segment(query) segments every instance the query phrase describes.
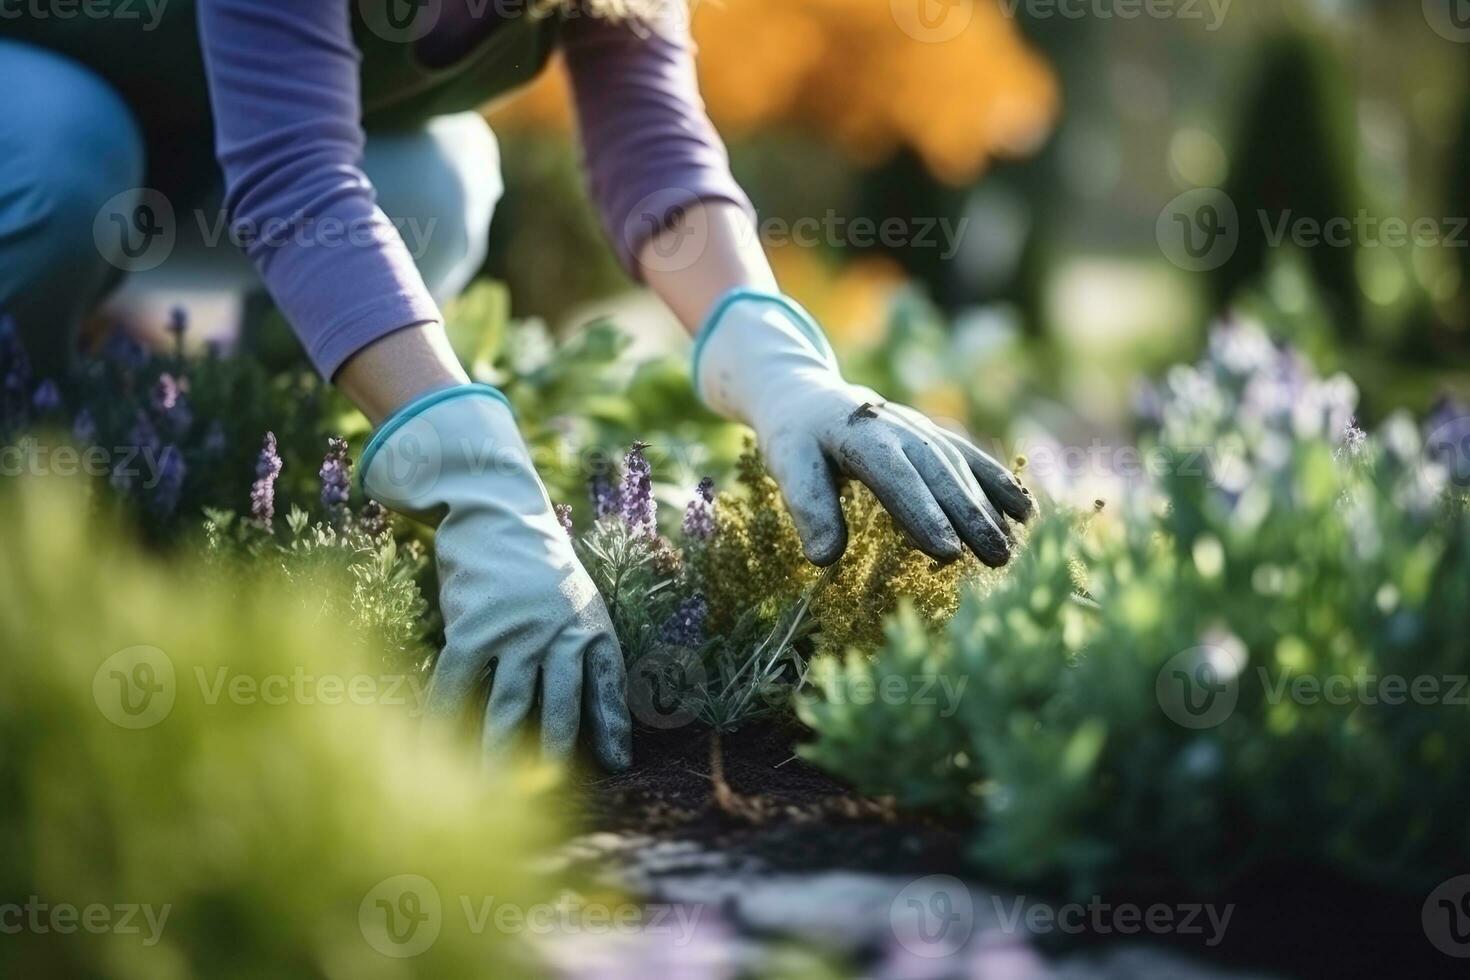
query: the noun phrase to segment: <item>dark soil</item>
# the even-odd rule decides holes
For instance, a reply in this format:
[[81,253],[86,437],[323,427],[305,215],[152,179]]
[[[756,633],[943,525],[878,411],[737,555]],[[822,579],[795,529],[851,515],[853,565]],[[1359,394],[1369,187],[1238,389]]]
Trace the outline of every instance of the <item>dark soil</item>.
[[640,730],[634,740],[635,768],[626,773],[589,779],[578,788],[587,830],[632,832],[661,839],[688,841],[757,860],[775,871],[855,870],[902,874],[957,873],[964,841],[960,828],[924,817],[900,813],[890,801],[865,797],[795,756],[800,729],[793,724],[771,723],[750,726],[727,738],[704,729]]

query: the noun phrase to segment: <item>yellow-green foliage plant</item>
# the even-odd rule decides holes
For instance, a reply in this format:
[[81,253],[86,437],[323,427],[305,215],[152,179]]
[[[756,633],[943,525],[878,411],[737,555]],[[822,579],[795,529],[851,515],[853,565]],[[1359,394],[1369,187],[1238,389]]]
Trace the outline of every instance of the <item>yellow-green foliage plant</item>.
[[516,937],[465,913],[489,902],[522,906],[548,897],[553,885],[528,866],[554,833],[544,812],[532,813],[544,774],[527,768],[485,773],[463,745],[437,742],[414,718],[419,688],[365,641],[319,616],[313,589],[350,589],[350,582],[285,582],[275,573],[221,577],[194,560],[165,561],[116,535],[80,485],[49,476],[0,487],[0,822],[0,902],[7,903],[0,976],[164,978],[528,976],[538,972]]
[[710,600],[710,622],[715,629],[732,626],[746,610],[762,610],[771,616],[799,601],[810,589],[814,644],[818,651],[840,653],[852,648],[871,651],[882,644],[884,619],[898,610],[901,600],[910,604],[921,623],[934,630],[945,625],[958,608],[962,584],[973,583],[985,588],[1002,574],[987,568],[966,550],[963,559],[945,566],[935,562],[907,541],[870,491],[854,481],[845,486],[841,500],[850,536],[847,550],[828,576],[805,560],[795,526],[758,452],[751,446],[737,465],[737,489],[719,494],[715,508],[716,532],[705,542],[684,542],[695,586]]

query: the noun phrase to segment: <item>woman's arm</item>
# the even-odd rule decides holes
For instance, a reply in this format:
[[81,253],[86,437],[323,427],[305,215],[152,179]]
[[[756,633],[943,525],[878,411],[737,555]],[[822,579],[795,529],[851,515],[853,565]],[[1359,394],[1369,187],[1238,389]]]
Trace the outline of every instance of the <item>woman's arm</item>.
[[308,4],[279,0],[200,0],[200,30],[214,113],[216,149],[226,180],[225,205],[235,231],[276,302],[304,344],[312,361],[376,422],[418,394],[468,380],[449,349],[437,308],[398,232],[377,205],[373,188],[361,168],[364,138],[360,122],[359,57],[351,38],[349,1],[321,0]]
[[779,292],[759,239],[752,209],[730,176],[725,152],[697,96],[691,46],[685,33],[639,38],[632,29],[603,26],[588,33],[597,43],[568,48],[594,190],[610,235],[631,271],[656,290],[696,338],[693,371],[696,390],[711,409],[753,426],[773,477],[780,486],[810,561],[829,565],[844,552],[848,535],[836,483],[846,475],[863,481],[920,549],[940,561],[955,560],[967,548],[990,566],[1006,563],[1011,553],[1007,518],[1024,520],[1033,510],[1027,493],[1004,467],[964,439],[906,407],[886,402],[876,391],[846,381],[819,325],[799,305]]

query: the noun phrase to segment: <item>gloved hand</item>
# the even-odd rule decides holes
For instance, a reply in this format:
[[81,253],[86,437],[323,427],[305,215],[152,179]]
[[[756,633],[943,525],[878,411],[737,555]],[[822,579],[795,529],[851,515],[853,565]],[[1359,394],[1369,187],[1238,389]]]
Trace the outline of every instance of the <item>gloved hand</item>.
[[447,644],[439,658],[429,686],[428,714],[457,717],[489,687],[489,700],[483,723],[483,744],[488,758],[499,754],[539,701],[541,744],[545,756],[562,760],[572,752],[584,717],[594,754],[604,767],[615,772],[630,764],[630,724],[625,699],[625,667],[607,610],[557,519],[502,393],[487,385],[466,385],[428,394],[403,408],[381,426],[362,455],[363,490],[387,507],[437,526],[435,548]]
[[945,562],[960,558],[963,543],[992,568],[1006,563],[1011,553],[1006,516],[1024,521],[1033,511],[1032,498],[1005,467],[958,435],[947,432],[913,409],[884,401],[874,390],[845,382],[824,334],[806,311],[784,296],[738,288],[722,298],[708,317],[695,343],[693,368],[696,387],[705,403],[722,415],[747,423],[755,430],[768,467],[782,491],[809,560],[818,565],[829,565],[842,555],[848,538],[836,484],[840,476],[854,477],[869,487],[911,540],[929,556]]

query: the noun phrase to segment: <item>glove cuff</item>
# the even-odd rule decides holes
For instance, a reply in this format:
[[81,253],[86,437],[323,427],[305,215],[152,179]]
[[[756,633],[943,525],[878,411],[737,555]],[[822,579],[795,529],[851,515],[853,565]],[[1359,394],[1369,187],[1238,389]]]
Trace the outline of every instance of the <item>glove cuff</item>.
[[[810,366],[818,365],[837,371],[836,356],[824,332],[806,309],[786,295],[738,286],[722,295],[715,303],[696,336],[691,357],[691,369],[694,388],[701,401],[721,412],[727,407],[713,404],[705,380],[705,369],[738,370],[744,365],[734,363],[766,360],[801,361]],[[750,332],[732,347],[720,331],[731,320],[740,320]],[[760,324],[762,313],[780,315],[779,325],[772,330],[770,323]],[[725,363],[707,363],[715,356]],[[750,364],[759,372],[762,365]]]
[[359,489],[368,496],[366,484],[367,477],[377,453],[397,431],[429,409],[451,399],[474,396],[489,397],[498,401],[514,416],[514,412],[507,397],[498,389],[490,385],[481,383],[472,383],[433,391],[414,399],[399,409],[379,426],[370,439],[362,454],[358,469]]

